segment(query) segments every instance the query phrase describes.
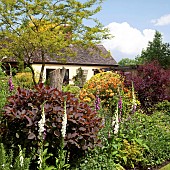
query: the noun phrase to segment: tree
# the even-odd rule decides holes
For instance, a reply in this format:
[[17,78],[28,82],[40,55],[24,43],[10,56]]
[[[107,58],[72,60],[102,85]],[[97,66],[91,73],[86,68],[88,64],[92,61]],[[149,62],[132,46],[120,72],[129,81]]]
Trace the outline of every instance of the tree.
[[144,49],[139,57],[137,57],[137,60],[139,60],[143,62],[150,62],[156,60],[157,60],[162,67],[166,68],[166,69],[170,67],[170,44],[168,43],[163,43],[162,40],[162,36],[160,32],[156,31],[153,41],[148,43],[148,46],[145,51]]
[[[86,2],[82,3],[77,0],[0,0],[0,30],[0,56],[14,57],[18,62],[19,60],[22,65],[23,63],[31,69],[34,83],[36,83],[35,78],[35,73],[31,65],[34,60],[38,58],[41,59],[42,65],[40,74],[39,78],[39,82],[41,82],[43,77],[43,73],[45,66],[45,62],[49,57],[54,57],[55,55],[62,56],[67,55],[68,56],[75,55],[69,46],[88,48],[86,47],[95,47],[95,44],[98,44],[103,39],[109,38],[109,34],[107,29],[103,27],[101,23],[92,16],[100,11],[103,0],[87,0]],[[91,27],[84,24],[83,20],[91,20],[94,22],[94,26]]]
[[136,65],[137,63],[134,59],[124,58],[122,59],[117,63],[121,66],[125,66]]

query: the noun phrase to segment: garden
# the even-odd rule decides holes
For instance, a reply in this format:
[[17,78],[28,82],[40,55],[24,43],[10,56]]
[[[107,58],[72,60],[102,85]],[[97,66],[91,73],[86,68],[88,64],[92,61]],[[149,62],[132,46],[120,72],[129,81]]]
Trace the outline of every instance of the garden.
[[35,86],[32,81],[30,69],[26,69],[22,72],[16,74],[12,68],[10,76],[6,75],[2,66],[0,72],[0,170],[6,170],[10,169],[15,170],[59,170],[63,169],[78,170],[105,170],[136,170],[157,169],[170,161],[170,120],[169,71],[162,68],[155,61],[138,67],[134,75],[111,71],[105,72],[101,71],[85,83],[82,88],[75,85],[71,85],[63,86],[62,92],[44,83],[40,83]]

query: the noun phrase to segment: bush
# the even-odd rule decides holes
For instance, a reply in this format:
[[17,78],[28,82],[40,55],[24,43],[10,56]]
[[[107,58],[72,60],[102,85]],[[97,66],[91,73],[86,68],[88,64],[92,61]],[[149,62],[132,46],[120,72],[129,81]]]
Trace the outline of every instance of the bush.
[[117,102],[121,100],[122,105],[123,103],[122,115],[124,114],[128,114],[129,110],[130,111],[132,104],[132,96],[131,91],[127,88],[124,87],[124,79],[120,74],[109,71],[110,72],[102,72],[95,75],[84,85],[83,89],[81,89],[80,94],[80,99],[92,105],[93,106],[95,106],[96,99],[97,97],[99,98],[101,103],[100,103],[102,107],[110,110],[112,114],[116,110]]
[[81,161],[79,166],[76,168],[74,169],[79,170],[88,170],[86,169],[93,170],[99,170],[103,169],[110,170],[118,169],[120,170],[124,170],[124,168],[119,165],[115,163],[114,162],[112,158],[110,157],[105,149],[106,148],[97,148],[92,151],[89,151],[86,155],[86,157]]
[[4,106],[6,102],[6,98],[9,94],[9,93],[8,78],[4,76],[2,77],[0,77],[0,113],[1,111],[1,110]]
[[76,95],[77,97],[80,91],[80,88],[79,87],[74,85],[68,84],[67,86],[63,86],[62,89],[64,92],[69,92]]
[[64,99],[66,98],[67,122],[67,133],[65,139],[65,145],[64,149],[68,151],[70,163],[76,163],[76,159],[82,156],[87,148],[93,148],[99,145],[100,141],[97,136],[99,131],[102,127],[102,119],[97,117],[97,113],[90,108],[86,103],[80,102],[71,93],[58,91],[57,89],[46,86],[40,84],[35,87],[35,90],[27,90],[19,88],[18,89],[16,94],[8,98],[8,104],[5,106],[3,114],[3,122],[1,122],[1,134],[3,143],[8,147],[12,145],[16,148],[19,144],[23,148],[27,148],[27,153],[31,153],[33,148],[38,148],[39,144],[38,131],[38,123],[41,118],[42,110],[42,105],[44,102],[45,117],[46,121],[45,122],[45,136],[44,145],[49,142],[48,149],[49,152],[53,153],[54,157],[57,157],[57,151],[59,148],[61,140],[61,134],[62,120],[64,112],[63,107],[64,103]]
[[135,168],[137,167],[141,169],[140,165],[145,159],[143,153],[144,155],[144,149],[145,151],[146,147],[140,143],[138,142],[140,141],[134,138],[130,139],[127,139],[122,136],[118,136],[116,137],[112,137],[114,138],[110,139],[110,142],[107,148],[107,152],[110,153],[110,156],[115,163],[118,164],[119,164],[126,169],[130,169]]
[[151,115],[148,115],[140,113],[136,113],[129,118],[129,119],[124,121],[121,125],[120,129],[120,137],[122,136],[129,141],[133,139],[138,139],[136,140],[140,142],[140,145],[145,147],[146,148],[143,153],[143,157],[144,157],[143,161],[139,163],[140,169],[146,169],[146,167],[151,167],[162,164],[165,161],[170,159],[170,135],[169,131],[170,127],[170,119],[168,115],[160,112],[156,112]]
[[139,66],[137,70],[136,75],[132,76],[126,76],[126,85],[128,88],[130,84],[131,87],[131,81],[133,81],[135,90],[137,92],[139,101],[140,101],[142,108],[148,113],[152,113],[152,110],[149,109],[151,109],[155,106],[154,105],[168,98],[169,94],[167,94],[167,86],[170,81],[168,71],[163,69],[155,60],[154,62],[147,64]]
[[30,72],[23,72],[21,73],[17,73],[14,78],[15,78],[15,83],[18,87],[27,88],[32,88],[33,86],[32,73]]
[[154,110],[165,113],[170,116],[170,101],[166,100],[163,101],[158,103],[154,106]]
[[[122,128],[127,128],[123,126],[125,119],[126,118],[122,118],[120,122],[119,120],[119,125],[118,132],[116,133],[114,132],[114,128],[112,124],[114,120],[108,117],[107,120],[105,117],[105,124],[104,128],[100,131],[100,138],[102,141],[102,146],[103,144],[102,150],[104,151],[99,150],[98,152],[103,152],[99,155],[104,157],[102,158],[105,159],[112,160],[112,164],[116,165],[116,167],[122,167],[125,169],[131,169],[140,166],[141,162],[145,162],[144,152],[147,148],[147,147],[143,142],[142,144],[142,139],[137,139],[135,135],[128,138],[128,134],[124,133]],[[129,134],[131,130],[134,131],[132,130],[134,129],[129,129],[128,128]],[[105,111],[103,109],[103,114],[106,115]],[[101,111],[100,109],[99,112]]]

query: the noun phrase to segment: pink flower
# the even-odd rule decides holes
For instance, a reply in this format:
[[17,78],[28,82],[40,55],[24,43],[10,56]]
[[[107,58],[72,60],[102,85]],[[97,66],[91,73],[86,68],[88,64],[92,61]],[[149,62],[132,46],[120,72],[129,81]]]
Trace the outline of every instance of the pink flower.
[[9,88],[10,92],[14,89],[14,86],[12,82],[12,76],[10,76],[8,83],[9,84]]
[[98,110],[100,109],[100,99],[98,95],[96,95],[95,105],[95,109]]

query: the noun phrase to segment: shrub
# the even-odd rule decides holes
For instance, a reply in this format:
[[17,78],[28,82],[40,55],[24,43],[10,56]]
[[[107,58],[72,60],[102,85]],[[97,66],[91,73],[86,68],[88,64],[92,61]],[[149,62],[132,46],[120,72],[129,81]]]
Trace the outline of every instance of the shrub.
[[31,72],[24,72],[20,73],[17,73],[15,76],[15,82],[17,86],[24,88],[29,88],[33,87],[32,75]]
[[131,87],[131,81],[133,81],[135,90],[137,92],[139,101],[140,101],[142,107],[147,113],[151,113],[150,109],[154,107],[153,106],[159,102],[164,100],[167,99],[169,94],[167,94],[167,86],[170,81],[168,71],[163,69],[155,60],[154,62],[147,64],[139,66],[137,70],[136,75],[132,76],[127,76],[126,79],[126,85],[128,88],[130,84]]
[[68,92],[62,92],[50,87],[40,84],[35,87],[35,90],[29,90],[18,88],[17,93],[14,95],[8,98],[8,104],[5,106],[3,114],[3,122],[1,122],[1,133],[4,144],[8,146],[14,145],[16,148],[18,144],[22,146],[22,148],[27,148],[27,153],[32,152],[32,148],[38,148],[39,144],[38,133],[38,123],[41,118],[42,110],[42,105],[45,101],[44,107],[45,113],[45,127],[46,131],[45,137],[44,144],[49,143],[48,148],[49,152],[53,153],[54,157],[57,157],[57,151],[59,148],[61,140],[61,135],[62,119],[64,112],[63,108],[64,102],[65,97],[66,98],[67,122],[67,128],[66,126],[67,133],[65,139],[65,145],[64,149],[68,151],[70,163],[76,163],[76,158],[81,157],[88,148],[93,148],[100,144],[100,140],[97,138],[98,132],[102,126],[102,119],[97,117],[97,113],[90,108],[86,103],[80,102],[74,96],[74,95]]
[[4,106],[6,102],[6,98],[9,94],[9,90],[8,81],[7,77],[0,77],[0,112],[1,110]]
[[80,92],[80,99],[91,104],[93,107],[95,103],[96,97],[99,97],[102,107],[109,108],[113,112],[116,108],[116,106],[118,102],[120,99],[123,100],[123,110],[127,115],[129,107],[131,107],[132,98],[131,91],[127,88],[124,87],[124,79],[120,74],[109,71],[110,72],[102,72],[95,75],[85,84],[83,88]]
[[[100,131],[100,138],[102,141],[102,145],[103,145],[102,149],[103,149],[102,153],[99,155],[102,155],[104,160],[105,159],[112,160],[113,163],[118,166],[118,165],[124,167],[124,169],[131,169],[136,167],[140,167],[141,163],[145,162],[144,152],[147,148],[147,146],[143,143],[142,139],[138,139],[135,135],[128,138],[128,134],[124,133],[124,129],[121,128],[127,128],[123,126],[124,122],[127,119],[123,118],[122,119],[120,123],[119,121],[119,129],[117,133],[115,135],[114,130],[114,129],[112,125],[113,124],[111,118],[107,118],[109,119],[105,119],[105,124],[104,128]],[[133,129],[128,128],[128,132],[126,133],[133,131]],[[103,152],[103,156],[102,154]]]
[[11,95],[15,92],[15,88],[12,82],[12,85],[14,89],[12,90],[10,90],[9,79],[9,77],[4,75],[1,75],[0,78],[0,115],[1,117],[1,112],[3,108],[7,101],[7,97]]
[[77,97],[80,91],[80,88],[79,87],[74,85],[68,84],[67,86],[63,86],[62,89],[64,92],[69,92],[76,95]]
[[108,153],[105,148],[96,148],[92,151],[89,151],[86,155],[86,157],[81,161],[79,166],[74,170],[80,170],[78,169],[84,170],[91,169],[100,170],[102,169],[115,170],[113,169],[126,170],[118,164],[116,164],[113,160],[108,154]]
[[155,110],[168,114],[170,117],[170,101],[166,100],[163,101],[158,103],[154,106],[154,110]]
[[138,143],[145,148],[146,148],[143,153],[144,160],[139,163],[140,169],[147,169],[147,167],[151,167],[162,164],[165,161],[170,159],[170,135],[169,131],[170,127],[170,119],[168,115],[160,112],[156,112],[151,115],[148,115],[140,113],[136,113],[130,117],[121,124],[120,131],[120,138],[121,136],[129,141],[133,139],[137,139]]

